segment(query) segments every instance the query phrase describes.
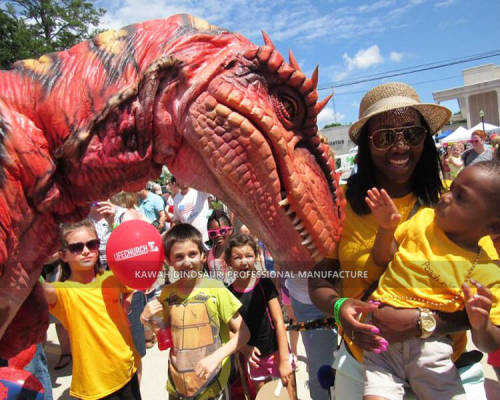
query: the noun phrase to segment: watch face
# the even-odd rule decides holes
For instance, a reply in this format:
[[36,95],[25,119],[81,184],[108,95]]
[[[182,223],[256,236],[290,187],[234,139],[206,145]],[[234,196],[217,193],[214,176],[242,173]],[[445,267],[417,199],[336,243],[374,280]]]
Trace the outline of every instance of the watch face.
[[433,316],[431,315],[422,315],[421,324],[423,330],[427,332],[433,331],[434,330],[436,326],[436,322]]

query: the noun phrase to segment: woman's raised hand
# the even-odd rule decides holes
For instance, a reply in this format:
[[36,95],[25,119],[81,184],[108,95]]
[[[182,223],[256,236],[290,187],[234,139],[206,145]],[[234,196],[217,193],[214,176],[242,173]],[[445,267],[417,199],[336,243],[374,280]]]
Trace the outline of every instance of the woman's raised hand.
[[368,303],[354,299],[348,299],[341,305],[339,315],[342,328],[355,344],[364,350],[380,352],[381,351],[386,350],[388,343],[383,337],[379,336],[379,330],[375,325],[365,324],[359,321],[361,314],[367,314],[373,312],[378,308],[378,304],[374,303]]
[[381,228],[388,230],[395,230],[401,220],[401,216],[397,208],[385,189],[379,190],[375,187],[367,191],[367,197],[364,198],[366,202]]

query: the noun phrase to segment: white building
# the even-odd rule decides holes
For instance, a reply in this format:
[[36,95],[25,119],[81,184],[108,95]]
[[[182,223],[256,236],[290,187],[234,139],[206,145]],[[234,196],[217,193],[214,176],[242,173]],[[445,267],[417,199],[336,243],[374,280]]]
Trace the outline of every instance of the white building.
[[484,111],[484,122],[499,126],[500,124],[500,67],[493,64],[488,64],[463,70],[463,74],[464,86],[456,88],[443,90],[432,94],[436,103],[450,100],[457,99],[461,113],[467,121],[467,128],[471,128],[478,123],[481,122],[480,111]]

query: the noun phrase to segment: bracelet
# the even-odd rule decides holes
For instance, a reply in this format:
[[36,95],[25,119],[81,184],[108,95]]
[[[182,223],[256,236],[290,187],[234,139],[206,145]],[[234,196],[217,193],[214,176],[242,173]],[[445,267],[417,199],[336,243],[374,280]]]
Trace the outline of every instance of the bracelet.
[[341,322],[340,319],[340,309],[342,305],[345,301],[349,299],[350,298],[339,298],[334,302],[333,309],[333,314],[335,321],[338,326],[338,327],[342,328]]

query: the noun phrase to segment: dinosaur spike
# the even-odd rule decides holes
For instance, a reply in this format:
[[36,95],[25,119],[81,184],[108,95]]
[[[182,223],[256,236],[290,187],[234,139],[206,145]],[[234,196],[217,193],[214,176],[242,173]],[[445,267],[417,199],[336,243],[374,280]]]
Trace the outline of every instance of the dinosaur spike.
[[313,87],[315,89],[316,89],[318,81],[318,78],[319,66],[317,65],[314,70],[311,76],[310,80],[312,81]]
[[331,98],[332,98],[333,94],[331,94],[321,101],[314,106],[314,110],[316,115],[318,115],[321,111],[327,104]]
[[291,49],[289,51],[289,64],[295,69],[299,71],[301,71],[300,67]]
[[262,63],[267,63],[271,55],[274,51],[275,50],[271,47],[267,46],[260,46],[257,54],[258,60]]
[[275,48],[275,47],[272,41],[267,33],[263,30],[262,29],[262,34],[265,45],[269,46],[273,48]]
[[255,58],[256,57],[258,50],[258,46],[257,48],[251,49],[247,51],[244,53],[244,57],[250,60]]

